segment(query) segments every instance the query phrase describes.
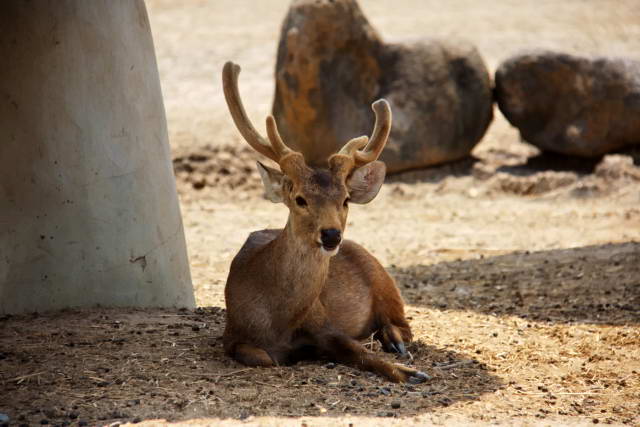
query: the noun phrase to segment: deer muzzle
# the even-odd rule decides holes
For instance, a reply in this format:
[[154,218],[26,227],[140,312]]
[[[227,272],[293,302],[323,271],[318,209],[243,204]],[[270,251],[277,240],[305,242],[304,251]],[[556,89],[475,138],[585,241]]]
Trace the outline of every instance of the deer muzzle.
[[332,227],[331,229],[322,229],[320,233],[321,237],[321,242],[322,248],[328,252],[331,252],[335,250],[341,242],[341,231]]

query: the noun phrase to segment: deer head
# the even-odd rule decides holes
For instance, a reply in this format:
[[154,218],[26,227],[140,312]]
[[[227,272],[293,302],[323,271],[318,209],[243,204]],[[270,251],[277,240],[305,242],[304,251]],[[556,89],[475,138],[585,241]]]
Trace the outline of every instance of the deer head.
[[269,115],[266,120],[268,141],[257,132],[247,116],[240,97],[238,87],[239,66],[228,61],[223,68],[223,89],[232,118],[243,137],[255,150],[274,161],[280,166],[280,171],[258,162],[258,168],[265,187],[266,197],[273,202],[283,202],[289,209],[290,213],[287,226],[300,244],[307,248],[318,250],[327,255],[336,255],[346,223],[349,203],[366,204],[377,195],[385,177],[385,164],[377,160],[387,141],[391,126],[391,110],[386,100],[380,99],[372,104],[376,119],[373,133],[370,139],[366,136],[357,137],[347,142],[340,151],[328,157],[327,168],[310,167],[306,164],[302,153],[291,150],[283,141],[278,131],[274,117]]

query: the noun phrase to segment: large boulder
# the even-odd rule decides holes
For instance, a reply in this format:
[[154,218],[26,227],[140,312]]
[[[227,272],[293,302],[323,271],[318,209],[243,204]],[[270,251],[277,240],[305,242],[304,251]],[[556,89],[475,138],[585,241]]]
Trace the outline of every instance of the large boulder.
[[321,165],[350,138],[372,132],[374,118],[370,106],[377,98],[385,98],[390,102],[393,115],[393,125],[389,142],[381,157],[390,172],[433,165],[466,157],[483,136],[492,118],[492,90],[490,76],[476,49],[467,43],[426,40],[410,44],[385,44],[363,14],[355,0],[294,0],[283,24],[276,66],[276,90],[273,111],[279,128],[286,142],[303,153],[308,164]]
[[523,139],[543,150],[585,157],[596,157],[628,145],[640,143],[640,63],[625,59],[609,59],[605,58],[591,59],[553,52],[539,51],[526,53],[510,58],[500,65],[496,73],[496,98],[500,109],[511,124],[518,128]]

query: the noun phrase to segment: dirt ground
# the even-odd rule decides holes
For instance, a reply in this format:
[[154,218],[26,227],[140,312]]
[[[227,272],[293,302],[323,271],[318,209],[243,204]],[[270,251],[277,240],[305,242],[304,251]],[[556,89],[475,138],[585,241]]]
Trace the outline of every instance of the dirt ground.
[[[597,423],[640,425],[640,149],[628,150],[589,161],[542,154],[523,142],[498,112],[489,132],[466,161],[389,177],[379,196],[367,206],[351,208],[346,236],[366,246],[398,281],[416,339],[409,347],[413,365],[433,377],[423,385],[398,385],[348,367],[319,361],[272,369],[249,369],[223,356],[220,337],[224,328],[224,285],[230,261],[251,230],[284,226],[287,209],[264,200],[254,162],[259,157],[246,147],[231,124],[221,92],[220,69],[228,58],[244,66],[239,85],[252,119],[260,124],[270,109],[277,36],[289,2],[240,0],[190,1],[149,0],[148,5],[157,51],[198,308],[194,311],[102,309],[0,317],[0,414],[9,415],[11,425],[105,425],[130,422],[154,425],[165,419],[184,425],[225,425],[248,424],[305,426],[392,425],[583,425]],[[360,1],[366,14],[387,40],[426,37],[467,38],[476,44],[492,71],[505,58],[523,48],[544,47],[582,54],[640,56],[640,3],[635,0],[616,1],[615,6],[603,1],[496,1],[489,3],[464,0],[446,2],[414,1]],[[371,349],[392,360],[370,341]]]

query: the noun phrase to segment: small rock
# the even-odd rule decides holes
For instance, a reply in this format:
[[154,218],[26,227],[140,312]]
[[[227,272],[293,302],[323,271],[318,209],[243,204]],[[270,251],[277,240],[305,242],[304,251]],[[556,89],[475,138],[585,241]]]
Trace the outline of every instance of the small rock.
[[336,366],[336,364],[332,362],[328,363],[324,366],[324,367],[328,369],[334,369]]
[[199,153],[196,153],[189,155],[189,160],[193,162],[205,162],[209,158],[207,155]]
[[452,403],[451,399],[447,398],[443,398],[438,400],[439,403],[444,406],[447,407]]
[[399,401],[395,401],[391,402],[391,407],[394,409],[399,409],[401,406],[401,402]]
[[427,398],[441,393],[437,391],[423,391],[421,394],[423,398]]
[[192,184],[193,188],[197,190],[203,189],[206,185],[206,178],[203,176],[198,176],[193,179]]
[[391,394],[391,390],[389,388],[385,387],[381,387],[379,390],[381,394],[385,395],[389,395]]

